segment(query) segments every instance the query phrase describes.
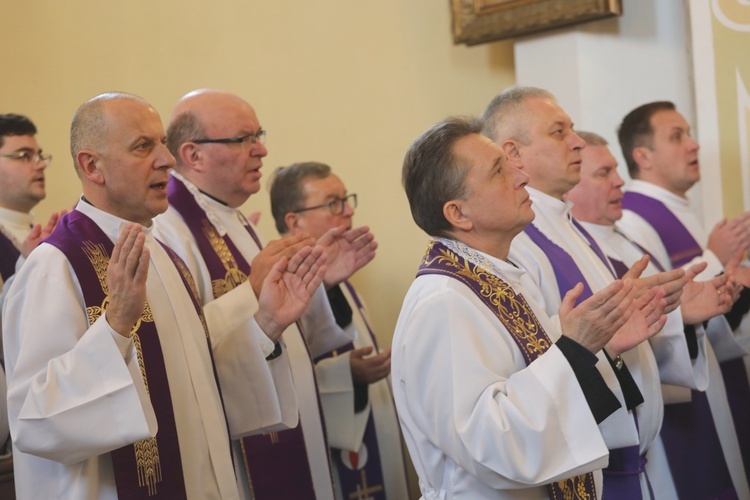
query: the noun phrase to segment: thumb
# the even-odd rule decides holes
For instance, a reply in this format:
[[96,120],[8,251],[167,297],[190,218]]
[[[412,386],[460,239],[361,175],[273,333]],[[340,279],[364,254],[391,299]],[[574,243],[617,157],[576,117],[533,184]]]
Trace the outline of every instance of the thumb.
[[728,262],[724,269],[725,273],[729,274],[733,274],[737,269],[743,257],[744,252],[741,250],[736,252]]
[[623,280],[628,279],[638,279],[646,268],[649,262],[649,256],[646,254],[633,264],[630,268],[625,274],[622,278]]
[[558,312],[559,316],[563,317],[572,311],[575,306],[577,300],[583,292],[584,288],[583,284],[579,282],[571,289],[567,292],[563,298],[560,306]]
[[371,353],[373,351],[373,347],[371,346],[367,346],[361,348],[355,349],[351,352],[350,356],[356,358],[362,358],[367,355]]

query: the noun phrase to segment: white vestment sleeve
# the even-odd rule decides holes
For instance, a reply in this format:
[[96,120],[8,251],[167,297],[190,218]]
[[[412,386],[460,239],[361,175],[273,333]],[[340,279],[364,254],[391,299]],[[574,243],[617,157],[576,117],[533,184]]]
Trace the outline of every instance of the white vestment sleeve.
[[[62,252],[50,245],[42,245],[35,252],[18,275],[8,294],[3,313],[8,376],[9,413],[14,444],[20,451],[68,464],[75,463],[155,435],[157,430],[155,417],[143,383],[136,356],[131,356],[127,365],[112,336],[112,331],[103,315],[89,328],[77,280]],[[45,314],[37,314],[40,307],[45,307]],[[24,277],[32,272],[33,281]]]
[[355,340],[351,335],[337,325],[323,286],[322,284],[313,296],[307,308],[299,320],[300,325],[308,346],[312,359],[316,358]]
[[[541,486],[556,480],[606,467],[608,451],[572,369],[555,345],[526,367],[520,352],[509,334],[487,307],[475,297],[462,294],[456,287],[465,287],[455,279],[425,276],[417,280],[430,280],[427,290],[418,297],[407,295],[394,339],[394,391],[399,414],[415,465],[423,481],[427,480],[429,489],[452,489],[460,481],[459,470],[444,463],[448,459],[491,489],[514,489]],[[436,447],[445,455],[442,459],[434,456]]]
[[356,452],[361,445],[371,408],[369,399],[366,407],[360,412],[354,412],[354,386],[352,378],[350,363],[350,351],[341,355],[324,359],[318,362],[315,367],[317,383],[325,419],[329,447],[348,450]]

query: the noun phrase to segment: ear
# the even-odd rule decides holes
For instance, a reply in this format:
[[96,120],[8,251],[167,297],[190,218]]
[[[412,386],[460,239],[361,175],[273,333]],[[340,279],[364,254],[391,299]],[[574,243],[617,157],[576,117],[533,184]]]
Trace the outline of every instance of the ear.
[[469,231],[473,228],[473,224],[469,217],[464,212],[463,205],[460,200],[450,200],[443,205],[443,215],[450,224],[457,229],[464,231]]
[[300,220],[299,214],[293,212],[289,212],[284,216],[284,220],[289,234],[294,235],[298,233],[301,230],[299,222]]
[[632,154],[634,160],[638,165],[641,170],[650,170],[651,166],[651,150],[644,146],[638,146],[633,149]]
[[190,168],[188,169],[202,171],[202,150],[194,143],[186,142],[181,144],[178,150],[180,163]]
[[76,165],[82,177],[87,179],[95,184],[101,185],[105,184],[104,174],[100,167],[100,162],[97,153],[91,150],[83,149],[76,154]]
[[507,157],[509,163],[513,166],[518,166],[521,162],[522,155],[520,149],[520,145],[517,141],[513,140],[507,140],[499,146],[504,150]]

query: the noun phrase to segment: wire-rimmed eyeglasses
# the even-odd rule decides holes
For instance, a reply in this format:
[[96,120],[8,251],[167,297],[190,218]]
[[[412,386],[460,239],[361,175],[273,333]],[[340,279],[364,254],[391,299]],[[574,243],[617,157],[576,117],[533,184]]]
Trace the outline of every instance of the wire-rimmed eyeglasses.
[[347,202],[352,209],[357,209],[357,194],[350,194],[343,198],[338,198],[324,204],[304,208],[292,211],[295,213],[299,213],[311,210],[327,207],[332,215],[340,215],[344,213]]
[[5,154],[0,155],[0,158],[4,158],[15,159],[20,160],[25,163],[29,163],[33,162],[34,165],[38,164],[41,160],[48,163],[52,161],[52,155],[46,155],[41,152],[22,151],[20,152]]

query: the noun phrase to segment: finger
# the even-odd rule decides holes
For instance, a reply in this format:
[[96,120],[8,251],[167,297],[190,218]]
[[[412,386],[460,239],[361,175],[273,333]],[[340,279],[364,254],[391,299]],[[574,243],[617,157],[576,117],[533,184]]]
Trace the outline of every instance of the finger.
[[558,312],[559,316],[563,317],[572,311],[575,306],[576,301],[577,301],[584,289],[583,283],[578,282],[575,286],[566,293],[561,302]]
[[369,230],[369,226],[362,226],[355,228],[351,229],[343,233],[342,235],[348,242],[352,243],[356,240],[366,235],[372,239],[375,237],[371,233],[368,235]]
[[642,273],[646,268],[649,262],[649,255],[645,255],[633,264],[623,277],[623,279],[636,279],[640,277]]
[[708,264],[707,262],[701,262],[691,266],[691,267],[687,269],[686,275],[688,280],[692,280],[698,275],[705,270]]
[[331,244],[343,234],[345,230],[344,226],[339,226],[331,229],[318,239],[317,244],[323,246],[327,246]]
[[134,275],[134,278],[137,283],[145,283],[147,278],[149,268],[150,260],[150,252],[148,248],[144,248],[141,254],[137,268]]
[[124,246],[130,235],[132,226],[131,224],[126,224],[120,231],[119,235],[114,247],[110,260],[111,263],[115,264],[119,263],[121,253]]
[[[302,278],[302,283],[307,287],[313,283],[317,276],[321,268],[325,268],[326,255],[323,251],[318,257],[316,261],[312,264],[307,272]],[[318,283],[315,288],[320,284]]]
[[135,277],[138,270],[145,247],[145,235],[139,231],[136,231],[134,239],[133,244],[125,259],[120,259],[124,266],[123,269],[127,277]]
[[34,225],[31,230],[27,236],[27,239],[31,239],[32,240],[36,239],[40,237],[42,233],[42,229],[40,224],[34,224]]
[[318,269],[317,272],[311,280],[307,283],[306,288],[307,293],[311,295],[316,291],[323,281],[327,268],[325,265],[321,265]]
[[[292,273],[296,273],[299,268],[303,264],[313,251],[312,247],[306,246],[299,249],[289,260],[286,270]],[[308,262],[306,270],[312,264]]]
[[263,282],[263,286],[280,281],[283,273],[287,269],[288,259],[283,256],[276,261],[269,271],[265,278]]
[[362,358],[367,355],[371,353],[374,349],[373,346],[366,346],[364,347],[352,350],[350,356],[357,358]]
[[743,256],[743,252],[738,250],[731,258],[727,264],[724,269],[726,273],[730,274],[734,274],[737,270],[739,265],[742,260]]

